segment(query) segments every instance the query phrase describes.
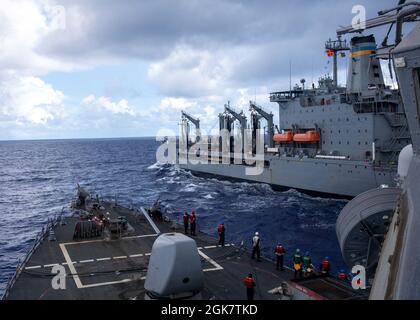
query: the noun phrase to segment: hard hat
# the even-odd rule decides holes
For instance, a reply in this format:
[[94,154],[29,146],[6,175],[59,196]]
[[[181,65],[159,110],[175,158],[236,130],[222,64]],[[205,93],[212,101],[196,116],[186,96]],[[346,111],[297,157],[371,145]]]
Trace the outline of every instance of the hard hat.
[[255,236],[259,236],[259,232],[255,232]]
[[299,253],[300,251],[300,249],[296,249],[296,253]]

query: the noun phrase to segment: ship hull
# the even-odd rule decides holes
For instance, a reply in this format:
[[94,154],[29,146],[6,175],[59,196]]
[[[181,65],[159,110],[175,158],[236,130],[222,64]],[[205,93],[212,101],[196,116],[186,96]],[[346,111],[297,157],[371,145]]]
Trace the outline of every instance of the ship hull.
[[235,164],[209,164],[205,163],[199,164],[179,164],[180,168],[199,174],[212,175],[220,177],[245,181],[270,184],[275,187],[284,188],[291,188],[303,191],[310,194],[328,195],[328,196],[352,198],[363,192],[382,185],[394,186],[395,170],[391,168],[383,169],[374,168],[371,164],[358,161],[354,161],[332,160],[324,161],[308,158],[304,159],[285,157],[277,157],[270,160],[270,166],[263,169],[263,172],[259,175],[247,175],[246,170],[247,166]]

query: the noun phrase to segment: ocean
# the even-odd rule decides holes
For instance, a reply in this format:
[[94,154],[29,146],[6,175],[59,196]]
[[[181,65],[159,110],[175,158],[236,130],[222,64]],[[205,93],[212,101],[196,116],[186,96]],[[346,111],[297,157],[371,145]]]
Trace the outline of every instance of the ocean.
[[0,141],[0,295],[4,290],[8,280],[13,274],[19,259],[23,259],[38,233],[49,218],[63,211],[70,215],[69,205],[75,197],[77,183],[101,197],[116,199],[118,203],[136,207],[149,206],[157,199],[161,200],[167,215],[181,222],[182,211],[195,209],[197,214],[197,226],[202,231],[216,236],[218,223],[224,222],[226,229],[226,241],[250,247],[252,235],[257,231],[261,234],[262,255],[272,259],[275,244],[280,243],[286,248],[286,263],[291,264],[292,256],[296,248],[309,252],[316,267],[325,256],[329,256],[334,272],[344,267],[335,231],[335,221],[340,211],[347,202],[343,200],[316,198],[291,190],[284,192],[275,191],[268,185],[199,177],[173,166],[157,164],[155,153],[159,143],[152,138],[16,141]]

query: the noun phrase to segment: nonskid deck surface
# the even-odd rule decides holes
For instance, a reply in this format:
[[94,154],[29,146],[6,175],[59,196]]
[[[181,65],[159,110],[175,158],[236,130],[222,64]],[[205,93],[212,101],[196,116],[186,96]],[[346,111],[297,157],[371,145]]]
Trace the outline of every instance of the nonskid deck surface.
[[[124,215],[132,228],[131,233],[114,240],[101,237],[77,241],[73,240],[74,227],[80,217],[70,217],[65,219],[65,225],[57,224],[54,229],[57,241],[49,241],[47,236],[29,259],[9,293],[8,299],[144,299],[144,282],[152,246],[159,233],[182,232],[179,225],[169,221],[152,221],[140,212],[109,204],[102,204],[112,219]],[[276,271],[273,262],[264,259],[260,262],[250,259],[249,252],[232,244],[221,247],[217,245],[217,239],[200,232],[193,238],[196,242],[202,262],[205,286],[202,293],[203,299],[246,299],[246,294],[242,279],[252,272],[257,285],[255,299],[279,299],[280,295],[275,295],[268,292],[294,277],[289,268],[284,271]],[[66,271],[66,290],[52,288],[52,268],[56,265],[63,265]]]

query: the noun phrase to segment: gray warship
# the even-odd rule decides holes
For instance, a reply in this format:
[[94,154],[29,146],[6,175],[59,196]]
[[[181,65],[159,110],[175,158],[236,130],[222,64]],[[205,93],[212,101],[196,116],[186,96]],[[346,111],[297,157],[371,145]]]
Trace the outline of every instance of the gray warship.
[[[186,144],[186,148],[179,147],[178,162],[180,167],[196,173],[270,184],[275,187],[293,188],[311,194],[323,194],[335,197],[354,197],[368,190],[384,185],[395,186],[398,155],[402,148],[411,142],[399,89],[393,89],[385,85],[380,60],[390,58],[386,54],[379,52],[374,35],[355,36],[348,42],[341,37],[347,33],[339,30],[337,40],[326,41],[325,47],[329,55],[333,57],[333,78],[328,75],[319,79],[318,86],[305,87],[305,80],[301,79],[301,85],[282,92],[274,92],[270,94],[270,101],[279,104],[279,118],[278,125],[274,124],[273,114],[254,102],[249,102],[250,122],[243,111],[237,111],[229,103],[224,106],[224,110],[219,116],[219,129],[228,131],[231,136],[240,136],[239,141],[227,140],[229,155],[222,152],[222,144],[217,145],[220,136],[201,137],[200,120],[182,111],[181,124],[181,140],[178,144]],[[264,131],[264,167],[260,175],[248,175],[245,170],[250,166],[246,163],[247,156],[255,156],[257,129]],[[346,88],[338,85],[337,58],[347,55],[349,62]],[[247,154],[244,147],[245,141],[245,130],[251,131],[252,151]],[[202,153],[201,161],[196,161],[196,148]],[[203,140],[209,145],[194,147]],[[235,143],[240,144],[239,152],[235,151]],[[390,67],[390,73],[393,78],[393,72]],[[194,152],[188,152],[195,147]]]
[[[84,188],[78,187],[77,197],[72,204],[72,214],[67,215],[59,214],[47,224],[39,234],[27,255],[18,265],[15,273],[8,283],[3,299],[31,299],[35,300],[52,299],[166,299],[215,299],[220,300],[245,299],[242,280],[252,269],[257,283],[256,299],[320,300],[334,299],[419,299],[419,244],[416,232],[420,224],[420,200],[419,195],[420,179],[420,22],[407,37],[402,37],[402,24],[417,21],[420,14],[420,2],[404,4],[379,13],[379,17],[368,21],[368,28],[389,25],[396,28],[395,44],[381,47],[395,66],[403,105],[413,143],[405,147],[398,157],[398,178],[395,186],[383,185],[360,194],[348,203],[337,220],[337,234],[344,258],[350,268],[356,264],[364,266],[370,279],[366,290],[354,290],[347,281],[339,280],[335,277],[316,276],[302,279],[292,280],[292,270],[276,271],[273,262],[265,259],[260,262],[250,259],[249,254],[240,244],[217,245],[217,239],[200,232],[194,238],[181,234],[182,227],[165,216],[157,203],[150,208],[126,208],[113,201],[92,196]],[[58,266],[65,269],[66,288],[52,288],[52,281],[57,274],[51,271]],[[341,29],[339,33],[360,32],[350,27]]]

